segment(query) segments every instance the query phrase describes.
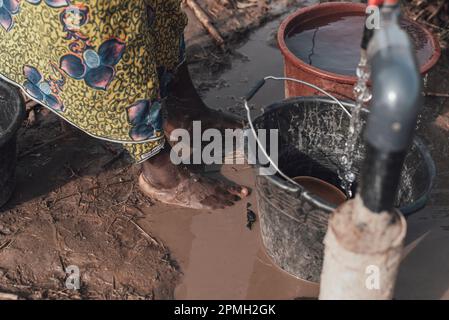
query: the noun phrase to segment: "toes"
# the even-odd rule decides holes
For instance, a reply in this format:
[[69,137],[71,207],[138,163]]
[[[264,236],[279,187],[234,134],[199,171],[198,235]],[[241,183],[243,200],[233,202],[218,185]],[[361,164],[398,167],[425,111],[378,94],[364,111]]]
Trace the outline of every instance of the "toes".
[[202,209],[210,210],[214,210],[221,209],[210,199],[206,199],[200,202],[203,207]]
[[249,196],[250,194],[250,189],[246,187],[242,187],[241,190],[242,199],[243,198],[245,198]]
[[225,190],[224,191],[221,195],[222,200],[227,202],[231,202],[233,205],[236,201],[237,203],[240,199],[241,198],[237,196],[232,194]]
[[235,203],[233,201],[227,200],[225,201],[223,202],[225,203],[223,203],[225,207],[230,207],[234,205]]
[[250,192],[248,188],[247,187],[237,186],[232,186],[227,188],[227,191],[233,195],[237,196],[241,199],[248,197]]
[[207,209],[213,209],[211,210],[223,209],[226,207],[225,203],[227,202],[222,199],[221,200],[218,196],[212,195],[211,195],[207,197],[200,203]]
[[226,200],[231,201],[234,203],[240,201],[241,199],[241,197],[239,195],[232,193],[227,190],[225,190],[224,197]]
[[225,209],[225,208],[233,206],[240,198],[231,194],[224,189],[220,189],[222,190],[217,190],[217,192],[215,195],[211,195],[206,198],[202,202],[203,205],[208,207],[211,209]]

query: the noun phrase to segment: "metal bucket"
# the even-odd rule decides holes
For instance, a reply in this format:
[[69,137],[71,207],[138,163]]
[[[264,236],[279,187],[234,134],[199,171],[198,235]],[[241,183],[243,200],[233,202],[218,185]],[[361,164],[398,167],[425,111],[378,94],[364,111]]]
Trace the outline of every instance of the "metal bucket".
[[[253,129],[279,129],[279,136],[277,145],[279,157],[278,173],[274,175],[258,175],[256,179],[256,190],[263,243],[274,262],[283,269],[295,277],[314,282],[319,282],[322,267],[324,250],[323,240],[326,233],[329,216],[334,210],[335,206],[325,201],[297,183],[292,183],[291,178],[299,176],[307,176],[321,179],[341,189],[341,182],[338,172],[343,166],[341,160],[349,128],[350,118],[345,110],[355,107],[352,103],[339,103],[326,97],[314,96],[288,99],[265,108],[265,112],[253,121]],[[428,150],[419,138],[415,138],[413,145],[406,159],[399,193],[397,199],[397,207],[406,215],[410,215],[426,206],[436,173],[435,165]],[[362,145],[353,155],[355,162],[355,172],[357,175],[363,159],[365,151]],[[268,154],[272,153],[270,141],[265,147]],[[365,117],[369,111],[364,110]],[[260,163],[256,168],[261,169]]]
[[0,80],[0,208],[11,198],[15,185],[15,175],[17,158],[16,149],[16,142],[17,132],[20,127],[24,117],[25,108],[22,96],[17,88],[9,84],[2,80]]

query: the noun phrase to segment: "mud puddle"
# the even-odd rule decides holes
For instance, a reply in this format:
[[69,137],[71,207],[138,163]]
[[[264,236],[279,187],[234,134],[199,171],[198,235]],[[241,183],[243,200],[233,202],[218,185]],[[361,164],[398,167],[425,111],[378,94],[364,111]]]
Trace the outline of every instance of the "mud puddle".
[[[275,266],[265,253],[261,240],[259,227],[256,223],[251,231],[247,227],[246,206],[248,201],[256,206],[254,193],[247,201],[242,201],[233,208],[211,212],[197,212],[165,206],[152,211],[148,218],[141,221],[142,228],[151,229],[154,235],[162,239],[180,266],[184,277],[174,293],[176,299],[288,299],[316,297],[318,293],[318,285],[304,282],[296,279]],[[253,188],[253,171],[246,167],[225,167],[222,175],[238,183],[248,185]]]

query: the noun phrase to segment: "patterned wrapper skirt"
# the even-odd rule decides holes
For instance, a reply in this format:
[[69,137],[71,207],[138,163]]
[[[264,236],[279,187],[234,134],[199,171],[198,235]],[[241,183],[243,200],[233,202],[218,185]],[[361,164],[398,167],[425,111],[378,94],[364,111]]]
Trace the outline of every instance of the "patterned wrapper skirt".
[[167,87],[177,67],[184,59],[184,48],[183,33],[187,20],[181,9],[181,0],[0,0],[0,78],[20,86],[28,96],[51,110],[67,121],[90,135],[100,139],[123,144],[137,162],[143,161],[156,154],[162,149],[165,143],[162,128],[161,102],[167,94]]

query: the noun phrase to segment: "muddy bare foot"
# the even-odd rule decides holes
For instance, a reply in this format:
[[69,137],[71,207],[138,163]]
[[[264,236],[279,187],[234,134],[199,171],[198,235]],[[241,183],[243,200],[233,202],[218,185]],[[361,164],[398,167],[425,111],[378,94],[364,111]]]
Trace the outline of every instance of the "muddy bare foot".
[[192,174],[186,175],[182,178],[176,187],[169,189],[158,188],[148,181],[144,174],[141,174],[139,178],[139,185],[143,193],[153,199],[154,199],[166,204],[179,206],[194,209],[223,209],[233,205],[238,201],[248,196],[249,192],[247,188],[243,187],[235,186],[216,180]]
[[236,202],[248,196],[249,192],[248,188],[221,181],[193,173],[185,166],[178,166],[173,164],[170,159],[171,148],[167,145],[158,155],[146,161],[142,165],[143,171],[139,178],[139,185],[144,194],[151,198],[167,204],[180,206],[195,209],[220,209],[234,205]]

